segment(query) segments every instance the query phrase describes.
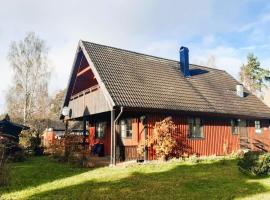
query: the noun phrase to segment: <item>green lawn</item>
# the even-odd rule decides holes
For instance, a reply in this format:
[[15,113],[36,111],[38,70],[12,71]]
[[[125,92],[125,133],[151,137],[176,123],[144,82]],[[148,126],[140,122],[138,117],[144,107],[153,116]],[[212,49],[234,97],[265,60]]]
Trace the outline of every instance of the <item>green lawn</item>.
[[74,167],[68,165],[57,163],[47,157],[35,157],[25,162],[12,165],[12,181],[10,187],[6,188],[0,188],[0,199],[51,199],[55,200],[60,199],[157,199],[254,199],[270,199],[270,178],[253,179],[241,174],[237,168],[235,160],[228,161],[224,164],[219,162],[192,164],[186,164],[175,162],[164,164],[156,164],[142,165],[126,167],[115,167],[113,168],[107,167],[95,169],[85,169]]

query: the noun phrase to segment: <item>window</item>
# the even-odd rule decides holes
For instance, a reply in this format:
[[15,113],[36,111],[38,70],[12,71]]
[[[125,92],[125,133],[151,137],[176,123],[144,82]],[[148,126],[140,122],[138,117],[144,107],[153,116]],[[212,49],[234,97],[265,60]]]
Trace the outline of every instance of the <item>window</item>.
[[231,122],[231,130],[232,134],[238,134],[238,120],[234,119],[232,119]]
[[258,133],[262,133],[261,124],[262,123],[258,120],[255,120],[255,132]]
[[189,137],[192,138],[203,138],[203,123],[201,119],[199,118],[189,118],[188,122],[189,124]]
[[121,137],[123,138],[132,137],[132,119],[124,119],[120,121],[120,127]]
[[106,122],[98,122],[97,124],[96,122],[95,129],[95,138],[103,138],[105,134]]

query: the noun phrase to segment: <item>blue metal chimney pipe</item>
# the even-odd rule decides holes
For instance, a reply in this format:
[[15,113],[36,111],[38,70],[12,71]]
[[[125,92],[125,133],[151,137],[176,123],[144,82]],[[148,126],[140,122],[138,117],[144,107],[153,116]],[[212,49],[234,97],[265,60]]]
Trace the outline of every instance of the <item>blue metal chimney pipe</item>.
[[181,71],[185,77],[189,77],[190,76],[189,67],[189,49],[186,47],[182,46],[179,51],[180,55],[180,67]]

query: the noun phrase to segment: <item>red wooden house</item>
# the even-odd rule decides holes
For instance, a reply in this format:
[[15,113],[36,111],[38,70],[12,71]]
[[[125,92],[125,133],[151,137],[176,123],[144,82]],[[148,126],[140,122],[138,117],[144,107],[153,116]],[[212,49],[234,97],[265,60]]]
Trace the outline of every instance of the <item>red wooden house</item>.
[[[268,150],[270,142],[269,122],[270,116],[270,109],[255,96],[248,91],[225,71],[197,65],[189,64],[188,50],[185,46],[180,48],[180,61],[166,59],[84,41],[80,41],[77,50],[63,106],[66,114],[61,119],[83,121],[85,129],[89,128],[91,147],[100,142],[104,147],[104,154],[111,157],[111,164],[123,160],[130,160],[139,158],[136,150],[139,143],[147,137],[152,135],[154,123],[171,115],[176,126],[176,133],[178,140],[180,153],[203,155],[222,155],[226,152],[231,153],[243,149],[261,149]],[[143,159],[154,159],[153,151],[149,148]]]

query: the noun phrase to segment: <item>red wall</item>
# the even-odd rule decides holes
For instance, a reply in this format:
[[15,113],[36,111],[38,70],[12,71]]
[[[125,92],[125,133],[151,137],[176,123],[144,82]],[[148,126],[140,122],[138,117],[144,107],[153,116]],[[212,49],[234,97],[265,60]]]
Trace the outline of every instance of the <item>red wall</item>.
[[[188,125],[186,116],[173,116],[172,119],[176,126],[175,133],[174,133],[177,139],[178,146],[176,154],[180,155],[186,153],[190,155],[195,154],[200,156],[219,155],[224,155],[224,153],[229,153],[237,152],[240,148],[240,138],[239,133],[235,135],[231,133],[231,128],[230,119],[222,119],[216,118],[208,119],[204,119],[204,138],[188,138]],[[268,121],[263,122],[262,134],[256,134],[254,128],[254,121],[249,121],[248,125],[248,129],[251,146],[252,150],[257,150],[257,148],[252,144],[259,141],[264,144],[264,147],[270,150],[269,143],[270,145],[270,135],[268,125],[269,125]],[[136,149],[139,143],[144,140],[144,129],[142,124],[138,118],[134,118],[132,124],[133,135],[132,138],[121,139],[124,146],[128,146]],[[148,137],[152,136],[155,123],[162,120],[167,116],[157,115],[151,115],[147,116],[148,124]],[[107,123],[106,135],[103,140],[100,141],[104,143],[105,151],[105,155],[110,155],[110,143],[111,139],[110,128],[110,123]],[[97,141],[94,137],[94,127],[90,127],[90,142],[92,146]],[[149,149],[149,159],[153,159],[155,158],[153,149]],[[116,130],[117,133],[117,127]]]
[[[195,154],[202,156],[207,155],[205,156],[212,155],[223,155],[225,151],[224,145],[228,146],[226,149],[227,153],[231,153],[236,151],[240,149],[239,142],[239,135],[233,135],[231,132],[230,120],[225,120],[219,119],[212,120],[204,119],[204,138],[188,138],[188,132],[187,117],[174,116],[172,119],[176,126],[175,135],[177,139],[178,143],[178,153],[183,154],[181,153],[186,153],[190,155]],[[148,132],[150,137],[153,133],[153,129],[155,122],[160,121],[166,117],[162,116],[148,116]],[[150,158],[155,156],[149,154]],[[152,150],[152,154],[154,153]]]
[[55,144],[55,136],[56,136],[54,132],[53,131],[45,130],[42,136],[42,142],[43,146],[48,147],[49,147]]
[[[227,153],[229,154],[237,151],[240,149],[239,140],[239,134],[235,135],[231,133],[231,129],[230,120],[219,120],[215,119],[215,120],[211,119],[213,120],[204,120],[204,139],[198,140],[191,139],[187,139],[187,143],[191,148],[191,153],[196,153],[199,155],[223,155]],[[186,135],[187,137],[187,132]]]
[[[133,133],[131,138],[128,138],[122,139],[122,142],[124,146],[132,146],[136,145],[136,146],[138,145],[140,140],[143,139],[144,134],[143,131],[143,126],[140,122],[138,118],[133,118],[132,121],[132,131]],[[119,132],[118,130],[117,132]]]
[[265,150],[270,151],[270,136],[269,125],[267,121],[261,121],[262,128],[262,132],[260,133],[255,133],[255,122],[253,121],[249,121],[249,129],[250,143],[254,145],[252,145],[252,150],[258,150],[260,149],[256,146],[262,146]]

